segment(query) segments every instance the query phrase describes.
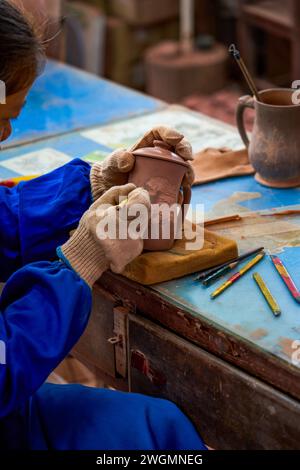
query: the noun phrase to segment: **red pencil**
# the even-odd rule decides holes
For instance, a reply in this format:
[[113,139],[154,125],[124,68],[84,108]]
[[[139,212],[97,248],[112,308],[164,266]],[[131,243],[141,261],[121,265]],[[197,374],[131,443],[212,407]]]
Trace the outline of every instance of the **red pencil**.
[[294,282],[291,276],[284,265],[280,258],[276,256],[272,255],[270,255],[272,261],[279,274],[283,280],[294,299],[299,303],[300,303],[300,292]]

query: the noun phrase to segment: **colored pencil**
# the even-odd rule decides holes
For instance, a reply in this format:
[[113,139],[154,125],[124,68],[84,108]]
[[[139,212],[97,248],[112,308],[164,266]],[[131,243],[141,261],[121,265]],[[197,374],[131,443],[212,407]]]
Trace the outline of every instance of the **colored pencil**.
[[270,257],[274,265],[280,276],[286,285],[289,291],[295,300],[299,303],[300,303],[300,292],[294,282],[291,276],[285,266],[281,260],[278,256],[270,255]]
[[234,274],[224,283],[211,294],[211,298],[213,299],[217,297],[221,294],[228,288],[235,283],[243,276],[254,266],[258,263],[264,258],[265,254],[266,253],[262,253],[260,254],[259,254],[249,262],[239,271]]
[[215,282],[221,277],[228,273],[229,272],[233,269],[236,268],[239,263],[238,261],[231,263],[221,268],[211,275],[202,280],[202,284],[207,287],[211,285]]
[[11,188],[14,187],[20,183],[20,182],[32,180],[33,179],[39,177],[39,175],[29,175],[31,176],[26,176],[14,177],[7,180],[4,180],[0,181],[0,186],[3,186]]
[[258,286],[275,317],[276,316],[277,317],[281,315],[281,310],[277,302],[267,286],[265,282],[259,273],[253,273],[253,278]]
[[218,271],[223,268],[226,267],[231,264],[236,262],[240,262],[260,252],[265,248],[261,247],[254,250],[252,250],[241,255],[236,258],[234,258],[225,263],[221,264],[209,269],[202,271],[196,279],[203,282],[204,280]]

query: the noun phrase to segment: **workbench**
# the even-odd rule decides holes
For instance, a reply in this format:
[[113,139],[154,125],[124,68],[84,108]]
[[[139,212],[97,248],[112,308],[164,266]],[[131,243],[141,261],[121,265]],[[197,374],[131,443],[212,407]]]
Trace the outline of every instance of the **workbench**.
[[[205,289],[195,279],[195,275],[149,287],[144,287],[121,276],[108,272],[100,279],[94,290],[93,311],[87,331],[72,353],[103,378],[107,386],[168,398],[177,403],[194,422],[209,445],[218,449],[300,449],[300,306],[293,299],[267,256],[255,269],[264,277],[281,307],[282,315],[276,319],[269,310],[250,273],[214,301],[209,298],[215,286]],[[155,124],[169,124],[184,132],[198,151],[204,147],[225,145],[240,149],[241,143],[235,129],[204,116],[176,106],[168,106],[162,102],[56,63],[50,63],[44,76],[38,80],[28,99],[28,104],[16,124],[16,141],[10,140],[0,153],[0,178],[46,172],[76,157],[94,161],[105,157],[112,149],[130,144],[137,134]],[[242,221],[211,227],[219,233],[236,239],[241,251],[264,245],[270,253],[279,253],[300,289],[300,217],[288,215],[284,217],[263,216],[280,210],[300,208],[300,189],[278,190],[262,187],[251,176],[231,178],[193,188],[192,206],[203,202],[207,219],[237,213],[244,216]]]

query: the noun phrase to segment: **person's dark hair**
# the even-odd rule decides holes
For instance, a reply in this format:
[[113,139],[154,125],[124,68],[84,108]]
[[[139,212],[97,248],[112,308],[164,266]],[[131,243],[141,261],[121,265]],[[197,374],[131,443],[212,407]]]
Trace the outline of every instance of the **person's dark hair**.
[[6,84],[6,92],[8,96],[18,92],[32,84],[43,66],[44,58],[44,54],[42,42],[39,38],[28,18],[15,6],[10,3],[6,0],[0,0],[0,79]]

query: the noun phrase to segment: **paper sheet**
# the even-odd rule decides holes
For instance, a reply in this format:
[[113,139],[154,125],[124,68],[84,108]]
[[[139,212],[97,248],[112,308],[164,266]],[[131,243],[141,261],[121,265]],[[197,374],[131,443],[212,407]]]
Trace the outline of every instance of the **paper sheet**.
[[23,176],[40,174],[44,174],[49,172],[71,161],[72,157],[62,152],[56,150],[52,148],[45,148],[38,151],[32,152],[13,158],[7,160],[1,161],[1,166],[13,171]]
[[194,112],[179,106],[171,106],[164,110],[123,121],[85,131],[81,133],[82,136],[113,149],[120,148],[128,148],[141,138],[145,132],[156,126],[163,125],[175,128],[183,134],[192,143],[194,153],[208,147],[228,147],[235,150],[243,148],[243,144],[236,129],[228,125],[199,113]]

